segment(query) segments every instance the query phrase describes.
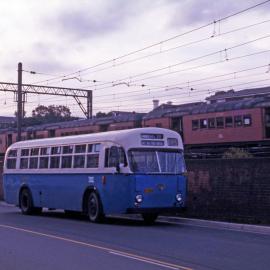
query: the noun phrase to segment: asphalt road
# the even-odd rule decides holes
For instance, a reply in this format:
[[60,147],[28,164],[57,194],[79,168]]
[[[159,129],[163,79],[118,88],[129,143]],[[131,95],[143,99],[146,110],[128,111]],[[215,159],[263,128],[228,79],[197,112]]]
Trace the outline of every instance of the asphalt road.
[[0,270],[40,270],[55,269],[59,270],[110,269],[132,269],[167,269],[196,270],[213,269],[240,270],[245,269],[270,270],[270,235],[242,232],[222,229],[204,228],[187,225],[178,225],[159,222],[153,226],[145,226],[142,221],[117,218],[108,218],[105,224],[93,224],[83,217],[67,217],[62,211],[54,212],[45,211],[41,216],[23,216],[17,208],[0,204]]

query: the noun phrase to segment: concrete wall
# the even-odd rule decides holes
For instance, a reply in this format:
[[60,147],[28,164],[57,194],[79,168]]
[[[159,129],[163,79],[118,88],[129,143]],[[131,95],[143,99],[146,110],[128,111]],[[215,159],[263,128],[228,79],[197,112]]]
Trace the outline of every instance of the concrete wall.
[[187,160],[188,176],[188,209],[184,216],[211,219],[257,223],[270,223],[270,158],[259,158],[257,159],[240,159],[228,160],[224,159],[214,160]]

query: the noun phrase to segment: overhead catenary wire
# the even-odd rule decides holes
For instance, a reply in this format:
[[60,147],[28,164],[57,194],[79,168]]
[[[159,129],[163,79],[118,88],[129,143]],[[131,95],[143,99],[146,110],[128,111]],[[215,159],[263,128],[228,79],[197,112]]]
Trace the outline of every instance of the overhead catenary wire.
[[[146,103],[149,104],[149,101],[152,101],[152,99],[174,97],[175,99],[181,96],[181,100],[183,100],[183,97],[188,97],[186,98],[194,97],[192,96],[197,97],[199,93],[212,94],[218,91],[224,90],[228,90],[233,89],[240,86],[253,84],[257,84],[270,81],[270,78],[266,78],[268,79],[250,81],[242,83],[230,84],[210,89],[208,88],[202,89],[198,89],[192,93],[190,91],[178,93],[153,96],[152,95],[148,98],[144,97],[144,101],[137,101],[140,103],[134,103],[134,99],[133,99],[129,101],[133,103],[131,104],[127,102],[128,101],[120,101],[120,103],[115,103],[107,106],[107,107],[102,105],[102,107],[107,108],[118,107],[125,107],[129,109],[132,104],[133,108],[136,107],[145,106]],[[122,102],[126,103],[123,106]],[[251,87],[255,89],[255,86]],[[102,104],[106,104],[104,101]]]
[[[220,50],[216,51],[200,56],[189,59],[167,66],[149,71],[137,74],[132,76],[128,76],[121,79],[115,80],[114,83],[116,83],[121,82],[125,80],[129,80],[129,83],[136,82],[132,79],[139,77],[150,74],[165,70],[170,69],[174,67],[192,62],[199,60],[215,55],[225,52],[227,54],[229,50],[233,50],[233,49],[237,48],[256,42],[260,40],[265,39],[270,37],[270,35],[267,35],[262,37],[254,39],[253,40],[242,43]],[[225,60],[229,60],[227,58],[227,56]],[[140,80],[140,81],[145,79],[144,78]]]
[[163,89],[162,90],[175,87],[186,87],[188,84],[191,88],[192,87],[196,86],[193,83],[221,77],[229,76],[230,75],[234,75],[234,76],[240,73],[241,73],[258,69],[262,68],[266,68],[270,65],[268,64],[264,64],[266,65],[262,65],[251,68],[245,69],[243,69],[227,73],[219,74],[220,75],[208,76],[203,78],[179,82],[175,82],[171,84],[161,85],[157,86],[146,84],[144,89],[137,90],[121,92],[108,94],[108,93],[101,95],[95,95],[95,99],[101,97],[106,97],[124,95],[132,93],[138,93],[147,91],[145,90],[146,88],[149,92],[149,90]]
[[[117,100],[125,101],[129,99],[126,98],[138,97],[139,96],[144,96],[148,93],[152,95],[164,92],[169,92],[176,91],[178,88],[178,91],[183,90],[193,91],[197,88],[194,88],[198,86],[204,85],[228,81],[237,80],[235,79],[229,78],[227,79],[218,80],[212,81],[208,81],[203,83],[195,84],[189,84],[183,85],[183,87],[168,88],[164,88],[161,90],[159,90],[147,89],[143,92],[140,91],[140,94],[135,94],[122,97],[119,97],[119,93],[118,95],[113,94],[108,96],[109,97],[103,98],[95,97],[95,99],[99,102],[103,102],[109,99],[117,98]],[[266,74],[261,73],[258,73],[254,74],[249,74],[244,76],[240,76],[236,79],[241,79],[251,77],[259,76],[263,76]],[[122,99],[123,97],[124,99],[124,100]]]
[[37,82],[34,84],[38,84],[46,82],[47,83],[51,81],[58,80],[70,76],[78,74],[81,74],[86,71],[109,63],[114,62],[118,60],[129,56],[143,51],[160,45],[170,41],[189,34],[197,31],[207,27],[226,20],[230,18],[234,17],[251,10],[268,3],[270,0],[266,0],[266,1],[261,2],[236,12],[214,21],[195,28],[168,38],[152,44],[144,47],[140,49],[129,52],[112,59],[106,60],[98,64],[81,69],[74,72],[69,73],[55,77],[50,79]]
[[[195,66],[190,67],[178,70],[172,71],[167,72],[165,73],[154,75],[140,79],[130,81],[130,84],[139,82],[159,77],[170,75],[182,72],[194,70],[198,69],[215,65],[231,61],[233,61],[245,58],[270,52],[270,48],[269,50],[265,50],[257,52],[247,54],[235,57],[228,59],[227,58],[225,59],[212,62]],[[95,88],[95,91],[100,90],[102,90],[112,88],[112,86],[106,86],[99,88]]]
[[[243,30],[256,26],[269,22],[270,22],[270,18],[269,20],[265,20],[260,22],[245,26],[241,27],[222,33],[220,33],[214,36],[210,36],[205,38],[193,41],[186,43],[170,48],[161,50],[157,52],[146,55],[122,62],[100,69],[92,71],[91,74],[95,74],[95,73],[111,69],[122,65],[131,63],[144,59],[148,58],[165,53],[167,53],[173,50],[174,50],[188,46],[198,44],[204,41],[210,40],[214,38],[220,37]],[[96,84],[96,86],[108,83],[109,82],[103,82],[100,84]],[[88,80],[83,80],[80,82],[85,82]]]

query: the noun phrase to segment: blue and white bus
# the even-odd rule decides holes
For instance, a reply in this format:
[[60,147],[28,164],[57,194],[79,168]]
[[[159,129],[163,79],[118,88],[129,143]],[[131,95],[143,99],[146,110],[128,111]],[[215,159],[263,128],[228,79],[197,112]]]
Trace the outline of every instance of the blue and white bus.
[[170,212],[175,213],[185,207],[187,181],[185,164],[183,154],[183,143],[178,133],[170,130],[159,128],[138,128],[132,129],[91,134],[24,141],[15,143],[8,148],[5,156],[3,181],[4,185],[4,196],[6,202],[20,207],[23,214],[36,214],[41,212],[42,208],[55,209],[62,209],[68,212],[77,211],[87,214],[91,222],[100,222],[105,215],[132,213],[141,214],[144,220],[149,223],[154,222],[158,215]]

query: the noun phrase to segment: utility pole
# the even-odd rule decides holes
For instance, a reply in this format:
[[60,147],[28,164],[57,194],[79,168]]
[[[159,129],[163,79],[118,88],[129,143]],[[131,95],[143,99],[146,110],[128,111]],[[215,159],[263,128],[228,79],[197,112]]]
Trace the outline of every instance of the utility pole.
[[[18,63],[18,83],[0,82],[0,91],[9,92],[14,92],[17,104],[17,141],[21,141],[22,125],[22,121],[24,114],[24,105],[26,101],[26,94],[50,95],[59,96],[70,97],[74,98],[84,114],[87,119],[91,119],[93,114],[92,115],[93,105],[93,97],[92,90],[72,88],[57,87],[47,86],[28,84],[22,84],[22,63]],[[82,104],[81,99],[86,99],[86,107]]]
[[22,125],[23,111],[22,112],[23,107],[22,102],[23,104],[22,95],[22,63],[18,63],[18,81],[17,98],[17,141],[21,141],[21,129]]
[[90,119],[92,118],[92,106],[93,102],[92,91],[89,91],[87,94],[87,118]]

